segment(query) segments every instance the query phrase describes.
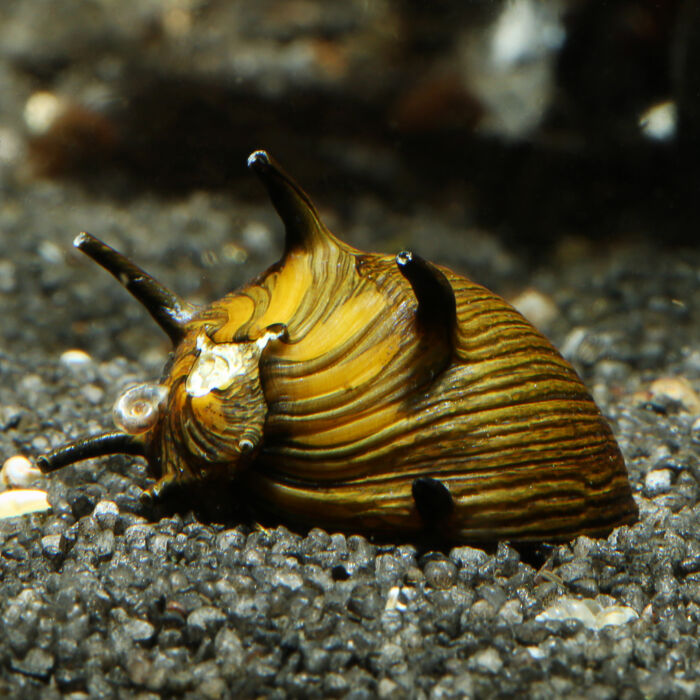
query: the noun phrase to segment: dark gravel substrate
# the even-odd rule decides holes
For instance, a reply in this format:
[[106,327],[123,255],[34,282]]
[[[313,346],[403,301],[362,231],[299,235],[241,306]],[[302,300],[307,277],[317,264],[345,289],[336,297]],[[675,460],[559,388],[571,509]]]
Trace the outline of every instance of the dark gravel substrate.
[[[683,153],[634,141],[626,118],[669,86],[622,79],[649,66],[616,54],[621,27],[593,3],[576,2],[558,81],[565,108],[555,103],[553,125],[524,146],[474,137],[463,124],[401,135],[388,126],[404,93],[445,65],[462,27],[487,20],[458,1],[444,17],[421,11],[416,3],[349,1],[323,3],[256,1],[197,3],[188,34],[171,2],[63,3],[55,14],[34,0],[8,0],[0,5],[0,462],[15,453],[32,455],[110,426],[112,402],[127,384],[158,378],[169,344],[144,312],[109,276],[70,248],[73,237],[84,228],[126,253],[189,300],[204,304],[248,280],[279,256],[282,228],[244,168],[244,156],[255,147],[268,147],[309,187],[331,228],[358,247],[389,252],[407,248],[448,264],[513,299],[528,288],[541,293],[535,311],[543,329],[574,363],[619,437],[640,511],[640,523],[600,538],[522,552],[503,542],[486,551],[463,546],[446,552],[421,551],[411,544],[373,543],[352,533],[292,532],[276,521],[261,526],[216,505],[144,507],[139,496],[150,483],[139,460],[121,457],[83,462],[40,481],[53,507],[50,512],[0,521],[0,696],[19,698],[248,698],[460,698],[465,697],[700,698],[700,254],[696,232],[696,173]],[[97,110],[49,143],[27,137],[22,110],[31,94],[45,89]],[[665,12],[652,18],[658,31],[635,49],[662,73],[656,42],[676,24]],[[590,47],[587,89],[571,97],[582,47]],[[80,363],[64,353],[76,348],[87,354]],[[594,39],[612,37],[601,51]],[[695,50],[682,53],[691,67]]]

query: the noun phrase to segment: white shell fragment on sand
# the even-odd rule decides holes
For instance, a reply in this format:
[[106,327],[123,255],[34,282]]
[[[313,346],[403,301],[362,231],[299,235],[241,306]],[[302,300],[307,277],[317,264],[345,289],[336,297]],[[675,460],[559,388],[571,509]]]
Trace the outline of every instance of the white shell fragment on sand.
[[607,626],[616,626],[628,623],[638,618],[636,611],[630,607],[621,605],[613,605],[606,607],[601,606],[597,601],[589,599],[579,599],[563,597],[534,618],[538,622],[553,620],[564,620],[573,619],[581,621],[587,628],[597,630]]
[[85,352],[79,349],[69,349],[62,353],[59,359],[60,363],[69,367],[76,367],[89,364],[92,362],[91,356]]
[[51,507],[47,498],[47,494],[44,490],[28,489],[15,489],[0,493],[0,519],[14,517],[36,512],[48,511]]
[[0,471],[0,519],[14,517],[36,512],[41,512],[50,509],[46,492],[42,490],[25,488],[41,477],[42,473],[29,459],[21,455],[14,455],[5,460]]
[[649,388],[650,393],[655,397],[666,397],[672,400],[679,402],[684,409],[693,414],[700,414],[700,397],[694,390],[689,380],[684,377],[667,376],[659,378],[652,382]]
[[21,455],[15,455],[6,459],[0,471],[0,490],[8,488],[22,488],[27,487],[42,476],[41,471],[36,467],[32,463],[29,459]]

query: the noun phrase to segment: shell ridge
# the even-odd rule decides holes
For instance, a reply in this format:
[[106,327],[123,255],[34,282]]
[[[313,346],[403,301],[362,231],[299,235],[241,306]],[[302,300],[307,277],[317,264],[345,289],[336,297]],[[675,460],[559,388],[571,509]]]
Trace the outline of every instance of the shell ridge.
[[[299,446],[288,444],[279,453],[291,458],[301,458],[301,463],[312,461],[344,460],[352,456],[356,463],[370,462],[381,457],[385,452],[387,445],[395,451],[399,449],[399,445],[393,444],[399,436],[410,445],[415,439],[415,435],[424,434],[429,427],[431,439],[437,439],[444,430],[451,431],[452,441],[458,435],[462,441],[468,437],[473,439],[490,438],[488,431],[492,425],[502,425],[503,417],[509,418],[508,405],[491,409],[477,411],[477,417],[471,424],[456,426],[455,419],[461,416],[458,410],[437,412],[428,408],[409,416],[401,416],[386,426],[361,441],[349,441],[338,445],[317,447],[306,442]],[[555,416],[566,412],[567,402],[552,402],[545,399],[528,403],[530,411],[522,416],[522,420],[527,424],[533,421],[545,421],[548,412]],[[592,423],[599,421],[599,416],[593,413],[588,416]],[[484,432],[480,435],[474,432],[480,429]],[[402,451],[406,447],[402,441]],[[548,411],[543,408],[546,404]]]
[[[446,480],[473,482],[483,488],[490,481],[508,481],[510,477],[520,479],[535,487],[536,477],[544,471],[555,470],[559,479],[568,474],[576,475],[580,482],[590,486],[590,480],[582,477],[579,466],[607,453],[603,442],[582,447],[577,458],[571,457],[569,450],[573,447],[579,450],[578,440],[572,439],[549,445],[543,441],[533,442],[531,451],[521,455],[513,445],[507,450],[494,449],[489,451],[467,452],[457,458],[450,458],[432,455],[432,459],[424,458],[412,458],[397,465],[396,471],[389,473],[377,472],[368,474],[362,478],[363,483],[371,484],[390,483],[427,474],[435,474]],[[609,484],[616,479],[615,474],[607,476],[598,486]],[[359,479],[353,477],[338,480],[354,484]]]

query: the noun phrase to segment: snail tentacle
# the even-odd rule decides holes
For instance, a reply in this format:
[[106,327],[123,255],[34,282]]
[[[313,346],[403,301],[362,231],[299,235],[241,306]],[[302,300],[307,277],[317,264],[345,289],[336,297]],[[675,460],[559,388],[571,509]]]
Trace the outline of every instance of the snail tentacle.
[[454,502],[448,487],[440,480],[430,477],[419,477],[412,482],[412,495],[418,512],[425,525],[427,530],[434,530],[448,519],[454,507]]
[[249,168],[253,169],[259,177],[267,190],[273,205],[285,225],[286,230],[285,247],[285,256],[292,250],[303,250],[313,252],[324,244],[339,247],[344,246],[322,223],[315,207],[305,192],[281,167],[265,150],[257,150],[250,155],[247,162]]
[[143,305],[152,317],[171,339],[174,345],[180,343],[186,333],[187,324],[195,314],[195,307],[184,301],[153,278],[142,269],[123,255],[86,232],[81,232],[74,241],[74,246],[87,255],[110,273]]
[[417,301],[417,306],[415,315],[418,332],[427,339],[431,350],[430,355],[424,354],[422,360],[431,368],[433,377],[448,367],[453,357],[455,345],[455,334],[458,323],[456,299],[453,288],[444,274],[435,266],[411,251],[406,250],[397,254],[395,259],[398,269],[410,284]]
[[454,291],[445,275],[435,266],[411,251],[402,251],[396,255],[396,262],[399,270],[411,285],[419,306],[416,312],[418,322],[425,327],[433,328],[442,333],[448,331],[451,337],[453,331],[457,324],[457,309]]
[[121,432],[111,432],[73,442],[56,449],[38,458],[37,465],[43,473],[48,473],[58,469],[86,459],[117,454],[128,454],[145,456],[145,447],[142,441],[136,436]]

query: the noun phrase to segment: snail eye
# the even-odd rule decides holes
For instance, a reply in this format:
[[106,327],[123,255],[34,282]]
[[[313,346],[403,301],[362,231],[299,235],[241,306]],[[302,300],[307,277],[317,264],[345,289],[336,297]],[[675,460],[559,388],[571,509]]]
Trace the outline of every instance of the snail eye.
[[137,434],[145,432],[155,425],[160,415],[168,395],[168,388],[162,385],[153,383],[145,383],[127,390],[117,399],[113,411],[113,418],[115,425],[123,431],[130,434]]
[[243,455],[252,453],[255,448],[254,444],[251,440],[243,438],[239,441],[238,446],[239,450]]

